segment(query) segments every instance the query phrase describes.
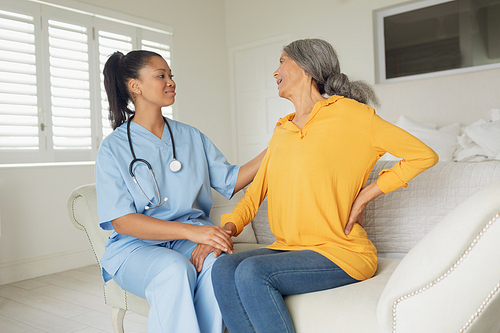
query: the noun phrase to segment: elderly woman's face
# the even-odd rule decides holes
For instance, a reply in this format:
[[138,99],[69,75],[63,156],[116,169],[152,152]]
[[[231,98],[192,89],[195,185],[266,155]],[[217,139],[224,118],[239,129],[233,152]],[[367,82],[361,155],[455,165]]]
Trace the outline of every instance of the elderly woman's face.
[[308,76],[306,72],[291,58],[283,51],[280,58],[280,64],[277,70],[273,74],[273,76],[276,80],[278,87],[279,92],[279,96],[283,98],[289,98],[295,91],[300,91],[304,84],[308,82]]

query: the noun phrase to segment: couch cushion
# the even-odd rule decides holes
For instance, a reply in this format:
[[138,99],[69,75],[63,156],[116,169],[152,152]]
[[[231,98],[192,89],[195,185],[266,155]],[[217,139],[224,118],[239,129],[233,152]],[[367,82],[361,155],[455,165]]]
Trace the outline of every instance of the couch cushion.
[[252,223],[257,241],[260,244],[271,244],[276,241],[276,237],[272,233],[269,226],[268,217],[268,203],[266,198],[261,204],[258,211],[256,215],[252,221]]
[[[369,238],[375,245],[379,253],[406,253],[454,208],[473,194],[495,181],[500,179],[500,160],[495,160],[480,162],[440,162],[432,168],[424,172],[409,182],[409,186],[381,196],[377,198],[367,205],[365,212],[364,226]],[[367,184],[377,180],[378,174],[382,169],[391,167],[395,161],[385,162],[379,162],[375,166],[370,175]]]
[[235,241],[234,246],[234,251],[235,253],[252,250],[260,248],[264,246],[262,244],[250,243],[244,243],[240,242],[236,243]]
[[[212,189],[212,193],[213,203],[212,208],[210,212],[210,217],[214,224],[220,226],[221,222],[221,215],[224,214],[231,213],[234,208],[239,201],[243,198],[244,194],[244,190],[241,190],[234,195],[231,200],[227,200],[226,198],[216,191]],[[258,243],[252,226],[252,222],[244,228],[244,230],[237,237],[233,237],[233,243]]]
[[319,333],[343,332],[356,333],[376,333],[378,328],[376,313],[378,300],[389,278],[400,261],[399,259],[393,259],[381,258],[379,262],[377,271],[374,277],[364,281],[341,287],[318,292],[289,296],[285,297],[285,301],[290,313],[297,333],[308,333],[312,332]]

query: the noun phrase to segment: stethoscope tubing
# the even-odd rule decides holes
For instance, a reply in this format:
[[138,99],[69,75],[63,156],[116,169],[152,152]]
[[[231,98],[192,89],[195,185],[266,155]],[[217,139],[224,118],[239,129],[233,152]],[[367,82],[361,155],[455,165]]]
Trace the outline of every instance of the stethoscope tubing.
[[[147,160],[137,158],[134,151],[130,131],[130,123],[134,116],[132,116],[127,123],[127,136],[131,153],[133,158],[129,165],[129,172],[134,181],[137,185],[142,193],[146,198],[149,202],[151,206],[145,206],[146,210],[158,207],[164,204],[168,199],[167,197],[162,201],[160,203],[161,197],[158,185],[152,168],[150,164]],[[145,193],[137,180],[133,171],[133,167],[136,162],[140,162],[146,165],[150,171],[155,185],[158,198],[159,202],[158,204],[154,204]],[[172,144],[173,160],[170,162],[169,167],[172,172],[177,172],[182,168],[182,164],[176,159],[175,145],[173,136],[171,128],[165,117],[163,119],[168,128]]]
[[[133,148],[130,132],[130,124],[133,118],[134,118],[134,114],[127,122],[127,134],[130,150],[133,157],[133,160],[140,160],[138,159],[136,157],[135,152]],[[176,157],[176,153],[175,144],[171,128],[168,122],[165,117],[162,117],[168,129],[172,144],[173,158],[174,161],[177,161]],[[149,163],[145,160],[141,160],[145,162],[151,170],[151,167]],[[130,173],[132,176],[132,170],[130,167]],[[175,173],[176,171],[171,170]]]

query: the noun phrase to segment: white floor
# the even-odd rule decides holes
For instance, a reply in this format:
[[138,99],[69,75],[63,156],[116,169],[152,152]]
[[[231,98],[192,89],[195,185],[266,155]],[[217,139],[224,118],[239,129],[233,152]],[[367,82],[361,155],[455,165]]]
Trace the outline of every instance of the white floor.
[[[73,270],[0,286],[0,333],[40,333],[44,332],[65,333],[75,332],[82,333],[94,333],[113,332],[111,321],[111,307],[105,305],[103,300],[102,281],[97,264]],[[147,318],[127,311],[124,322],[125,333],[147,333]]]

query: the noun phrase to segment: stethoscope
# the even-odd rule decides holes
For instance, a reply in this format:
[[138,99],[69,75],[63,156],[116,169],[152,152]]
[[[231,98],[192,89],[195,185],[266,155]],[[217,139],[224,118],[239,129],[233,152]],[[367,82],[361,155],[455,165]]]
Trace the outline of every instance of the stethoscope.
[[[164,204],[168,199],[166,196],[162,202],[160,202],[161,197],[158,185],[153,171],[151,166],[149,162],[144,159],[138,159],[135,154],[132,143],[130,132],[130,123],[134,116],[132,116],[127,123],[127,135],[131,153],[133,158],[129,165],[129,171],[131,176],[143,194],[149,202],[151,206],[145,206],[145,210],[147,210],[158,207]],[[137,162],[142,162],[147,166],[151,173],[156,189],[158,197],[159,202],[158,204],[154,204],[145,193],[140,185],[137,180],[133,171],[133,165]],[[173,160],[169,164],[169,169],[173,172],[177,172],[182,169],[182,164],[176,158],[175,145],[172,133],[170,126],[164,116],[163,119],[168,128],[172,144],[173,156]]]

